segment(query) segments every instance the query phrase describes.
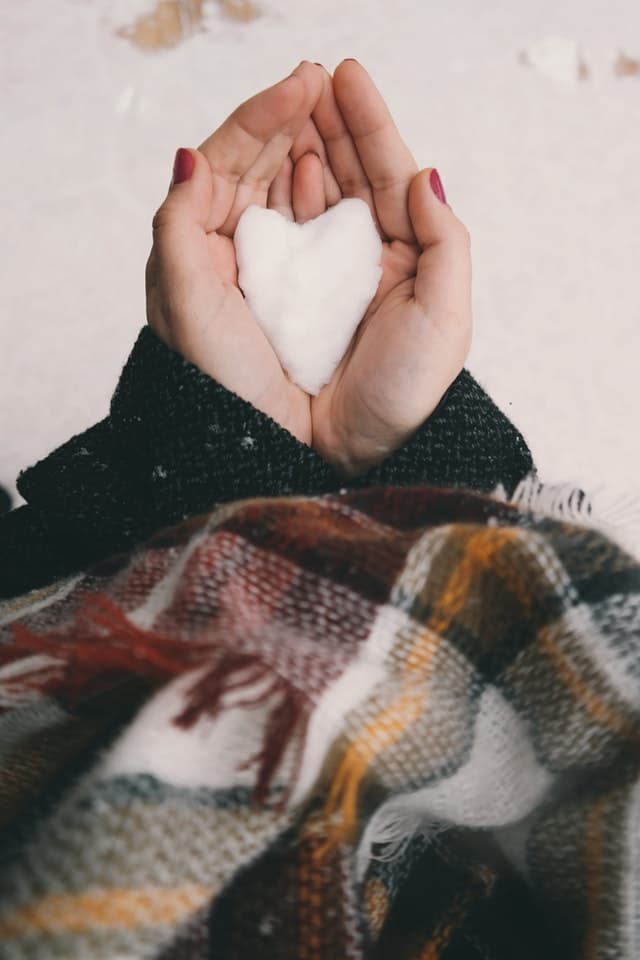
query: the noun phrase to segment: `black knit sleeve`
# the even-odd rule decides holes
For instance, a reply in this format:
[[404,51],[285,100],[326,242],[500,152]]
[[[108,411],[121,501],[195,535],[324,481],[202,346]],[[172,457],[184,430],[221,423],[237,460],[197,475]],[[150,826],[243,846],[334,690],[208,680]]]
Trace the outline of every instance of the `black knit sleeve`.
[[500,482],[509,490],[532,468],[531,456],[521,436],[467,372],[463,370],[432,415],[401,449],[363,476],[348,481],[316,453],[267,416],[216,382],[163,344],[149,328],[143,328],[122,374],[107,418],[69,441],[19,477],[18,488],[28,504],[0,518],[0,596],[9,596],[43,584],[139,542],[161,527],[236,498],[293,494],[315,495],[344,488],[388,484],[457,485],[488,492]]
[[534,469],[531,453],[521,434],[499,409],[467,370],[463,370],[452,384],[433,413],[403,446],[363,476],[352,482],[352,486],[403,485],[427,483],[436,486],[459,486],[478,492],[492,492],[500,483],[510,495],[519,482]]

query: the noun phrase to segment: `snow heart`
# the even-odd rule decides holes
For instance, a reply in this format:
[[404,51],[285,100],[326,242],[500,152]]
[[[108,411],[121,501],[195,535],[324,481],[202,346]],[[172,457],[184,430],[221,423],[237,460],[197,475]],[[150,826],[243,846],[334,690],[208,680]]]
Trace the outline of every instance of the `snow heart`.
[[344,199],[317,218],[302,224],[293,223],[277,212],[254,206],[249,207],[240,218],[234,238],[239,271],[238,281],[253,314],[272,346],[288,376],[308,393],[316,395],[330,379],[345,353],[353,335],[376,291],[381,274],[382,245],[368,206],[363,200]]

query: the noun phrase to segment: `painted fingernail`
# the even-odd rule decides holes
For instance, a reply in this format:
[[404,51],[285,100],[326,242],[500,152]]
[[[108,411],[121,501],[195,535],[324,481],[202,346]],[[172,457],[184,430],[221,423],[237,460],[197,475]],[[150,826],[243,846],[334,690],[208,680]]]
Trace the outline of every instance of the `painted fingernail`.
[[171,185],[175,185],[183,182],[189,180],[193,172],[195,164],[194,158],[192,153],[189,149],[183,148],[179,148],[176,153],[173,169],[173,173]]
[[433,168],[430,174],[430,184],[434,193],[442,203],[446,203],[446,197],[443,185],[437,170]]

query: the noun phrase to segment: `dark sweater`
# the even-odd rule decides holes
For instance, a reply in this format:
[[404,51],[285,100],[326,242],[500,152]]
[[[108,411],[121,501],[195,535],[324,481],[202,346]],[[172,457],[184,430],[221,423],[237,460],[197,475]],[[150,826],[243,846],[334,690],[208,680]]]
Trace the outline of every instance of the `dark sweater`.
[[377,466],[357,478],[344,479],[328,462],[266,415],[225,388],[165,346],[148,327],[143,329],[123,370],[107,418],[75,437],[19,476],[18,489],[28,504],[0,517],[0,597],[8,597],[45,584],[139,543],[158,529],[227,501],[255,496],[310,495],[378,485],[411,485],[458,486],[489,493],[500,482],[510,492],[533,467],[531,455],[522,437],[466,370],[458,376],[436,409],[405,444]]

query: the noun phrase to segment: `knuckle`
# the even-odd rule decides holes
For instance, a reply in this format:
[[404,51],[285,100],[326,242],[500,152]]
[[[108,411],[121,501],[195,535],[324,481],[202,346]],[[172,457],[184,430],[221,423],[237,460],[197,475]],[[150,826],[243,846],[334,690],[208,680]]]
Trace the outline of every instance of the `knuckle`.
[[163,229],[169,224],[170,218],[170,212],[167,207],[166,201],[158,209],[154,215],[152,221],[152,230],[154,234]]
[[471,246],[471,236],[469,231],[465,224],[461,221],[456,219],[456,235],[459,242],[466,249],[470,250]]
[[151,286],[155,279],[157,271],[157,261],[155,248],[152,247],[152,249],[147,260],[145,271],[145,280],[148,289]]
[[356,175],[347,175],[341,179],[340,184],[343,195],[347,197],[360,196],[367,193],[368,189],[368,185],[366,181],[363,177]]

